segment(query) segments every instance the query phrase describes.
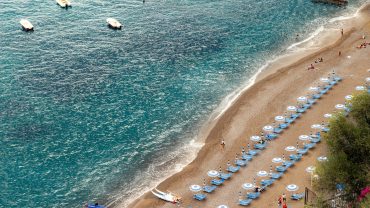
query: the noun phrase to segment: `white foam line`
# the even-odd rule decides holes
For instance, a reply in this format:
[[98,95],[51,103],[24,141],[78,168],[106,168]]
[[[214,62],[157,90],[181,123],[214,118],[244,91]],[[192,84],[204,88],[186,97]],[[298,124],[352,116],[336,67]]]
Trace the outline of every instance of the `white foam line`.
[[298,46],[299,45],[300,45],[311,40],[315,37],[321,32],[324,31],[324,26],[321,26],[313,32],[309,37],[304,40],[293,44],[286,49],[289,50],[290,50]]

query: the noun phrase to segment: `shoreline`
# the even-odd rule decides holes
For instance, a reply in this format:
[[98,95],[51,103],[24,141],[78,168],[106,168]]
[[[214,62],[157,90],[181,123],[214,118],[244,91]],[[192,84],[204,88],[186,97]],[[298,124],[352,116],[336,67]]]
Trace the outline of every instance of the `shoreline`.
[[[333,34],[333,32],[339,33],[339,29],[336,31],[329,31],[326,37],[322,38],[321,43],[316,45],[322,45],[322,42],[324,42],[328,43],[320,48],[311,47],[302,51],[296,51],[278,57],[268,62],[262,67],[249,79],[247,83],[226,97],[215,111],[211,115],[206,123],[201,127],[199,135],[200,139],[199,143],[204,143],[195,158],[179,172],[177,172],[165,178],[163,181],[159,182],[157,187],[169,187],[169,181],[172,182],[178,180],[179,176],[195,171],[197,164],[202,164],[209,154],[209,149],[217,146],[219,142],[219,138],[216,139],[215,136],[220,134],[214,132],[219,129],[227,128],[222,123],[224,122],[231,123],[230,121],[238,110],[236,106],[240,106],[243,102],[243,98],[254,88],[262,82],[267,81],[283,73],[289,69],[302,63],[313,59],[320,54],[338,46],[350,37],[350,36],[357,31],[353,28],[345,27],[345,32],[344,36],[333,40],[333,36],[337,36],[339,34]],[[141,198],[154,198],[150,196],[150,192],[146,192],[136,199],[132,201],[128,207],[146,207],[149,205]],[[335,20],[336,21],[352,21],[357,18],[357,13],[361,13],[361,11],[368,9],[370,4],[367,3],[360,7],[352,17]],[[150,207],[158,207],[164,205],[165,203],[156,199],[158,201],[150,203]],[[293,47],[310,42],[310,40],[308,40],[293,46]],[[226,143],[235,143],[235,139],[234,141],[229,141]],[[289,46],[285,51],[289,50]],[[226,105],[222,104],[226,101]],[[217,110],[221,107],[221,110]]]

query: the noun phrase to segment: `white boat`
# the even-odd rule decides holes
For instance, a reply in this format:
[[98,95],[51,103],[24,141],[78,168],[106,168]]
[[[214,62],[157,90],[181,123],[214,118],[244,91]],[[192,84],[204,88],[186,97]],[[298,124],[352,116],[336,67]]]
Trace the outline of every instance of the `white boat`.
[[180,201],[181,199],[182,198],[174,194],[169,192],[170,193],[167,193],[160,191],[156,189],[155,189],[151,191],[154,195],[161,199],[172,203],[176,203]]
[[107,18],[106,20],[108,24],[111,28],[117,29],[121,29],[122,27],[121,23],[116,20],[117,19],[111,18]]
[[20,25],[21,24],[23,29],[27,31],[33,30],[34,28],[34,27],[29,21],[25,19],[21,19],[20,21]]
[[56,0],[57,4],[63,8],[66,8],[71,6],[71,2],[68,0]]

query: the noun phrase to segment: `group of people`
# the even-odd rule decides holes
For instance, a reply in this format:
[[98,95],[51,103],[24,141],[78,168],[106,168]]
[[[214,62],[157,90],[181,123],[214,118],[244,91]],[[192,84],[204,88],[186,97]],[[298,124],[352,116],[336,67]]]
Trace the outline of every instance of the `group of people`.
[[[323,58],[321,57],[315,60],[315,62],[316,64],[322,62],[323,62]],[[315,67],[313,64],[310,64],[310,66],[308,66],[307,70],[311,70],[312,68],[312,70],[316,68]]]
[[287,208],[286,197],[285,193],[283,193],[278,199],[278,204],[279,208],[282,207],[283,208]]

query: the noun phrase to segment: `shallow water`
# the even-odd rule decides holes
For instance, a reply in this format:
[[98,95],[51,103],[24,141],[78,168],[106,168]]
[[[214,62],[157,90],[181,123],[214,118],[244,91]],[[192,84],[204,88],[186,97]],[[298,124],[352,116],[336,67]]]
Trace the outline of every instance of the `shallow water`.
[[[0,10],[0,144],[0,207],[79,207],[89,201],[111,202],[115,200],[124,201],[147,188],[170,172],[190,155],[194,149],[189,142],[196,137],[200,126],[225,96],[235,90],[257,71],[266,61],[283,53],[288,46],[303,39],[331,18],[355,11],[365,1],[351,1],[347,8],[312,3],[308,0],[255,1],[249,0],[187,0],[137,1],[118,0],[104,1],[73,1],[73,7],[67,10],[59,8],[53,1],[2,0]],[[125,27],[121,30],[110,30],[104,21],[108,17],[117,18]],[[22,18],[28,18],[35,27],[35,32],[24,33],[18,22]],[[301,34],[296,41],[296,33]]]

